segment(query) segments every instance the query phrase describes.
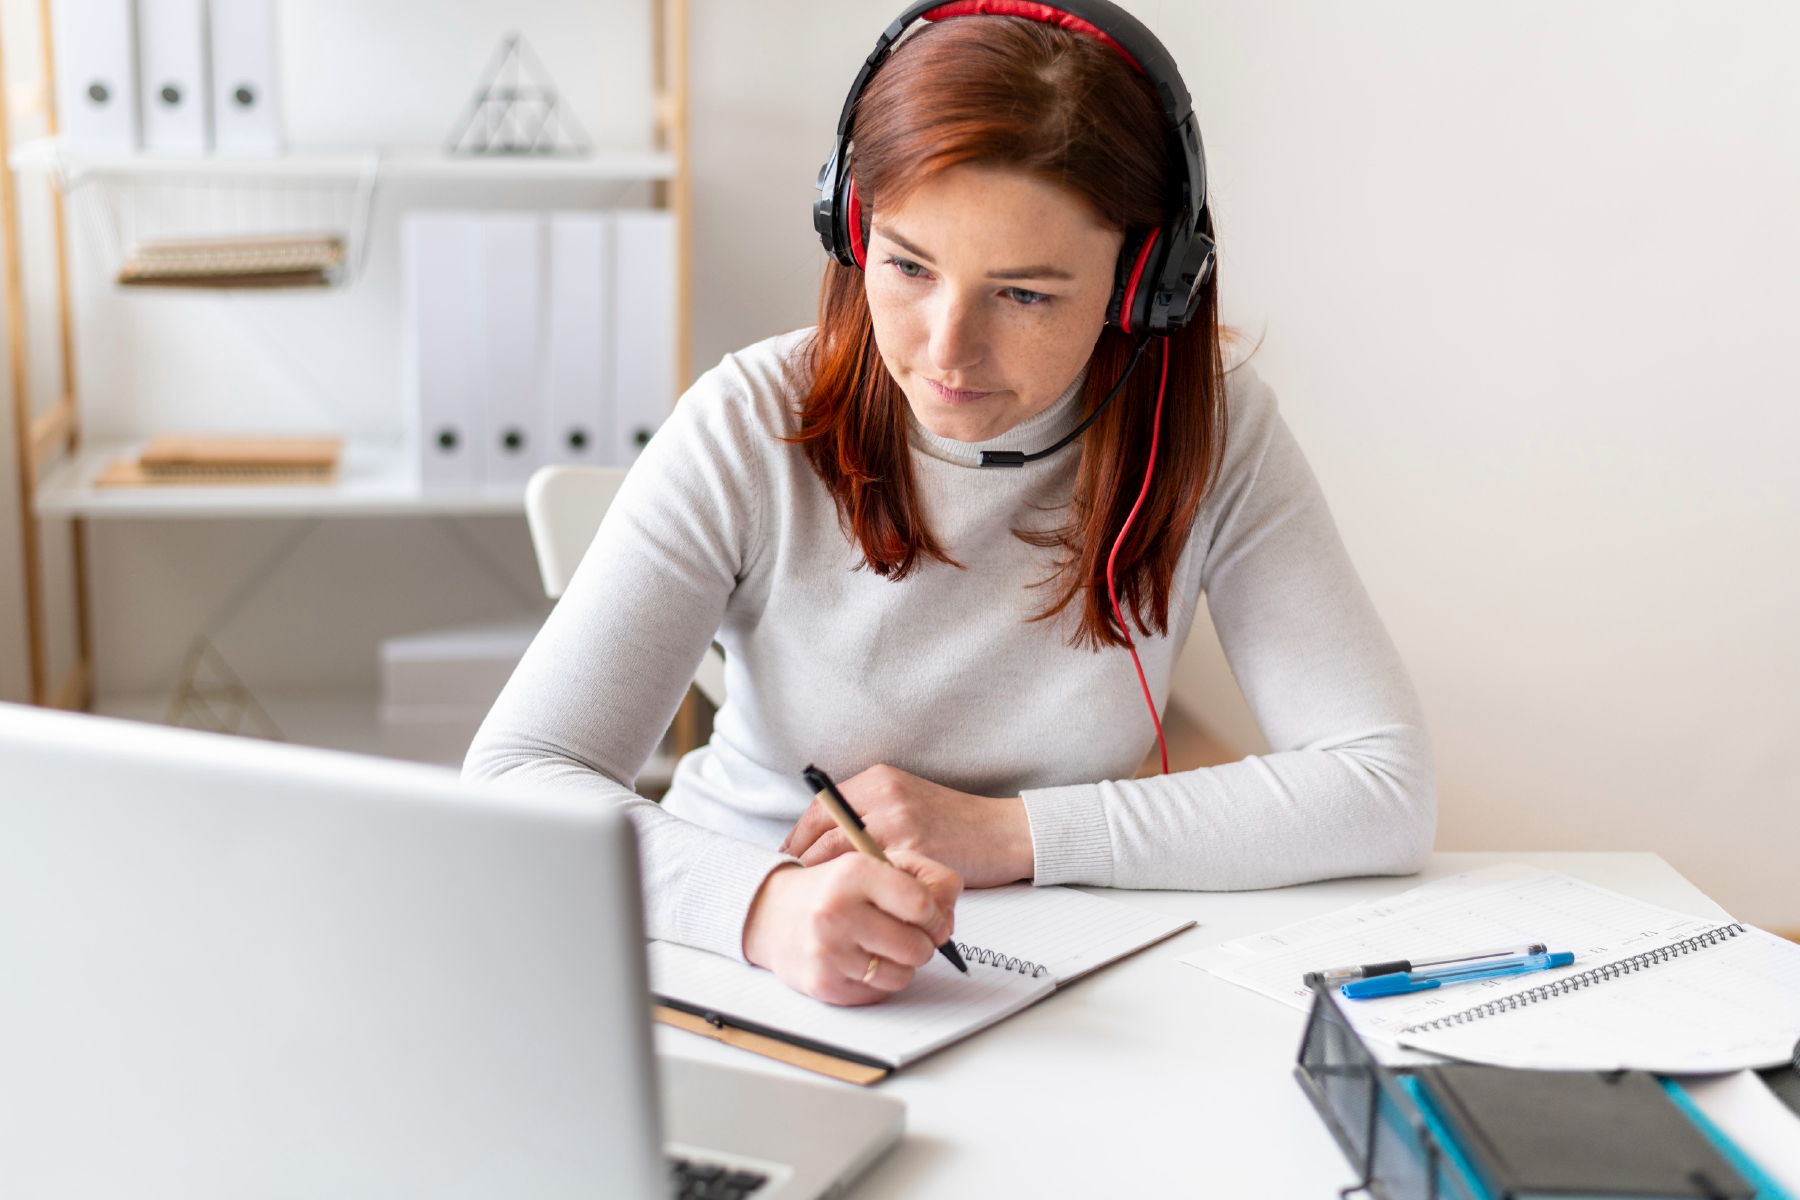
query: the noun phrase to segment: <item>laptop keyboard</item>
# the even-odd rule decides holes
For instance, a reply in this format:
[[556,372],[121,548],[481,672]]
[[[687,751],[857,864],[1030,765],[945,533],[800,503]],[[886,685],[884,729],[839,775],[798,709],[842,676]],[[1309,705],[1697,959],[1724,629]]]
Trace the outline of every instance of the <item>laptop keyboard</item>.
[[670,1161],[674,1195],[679,1200],[741,1200],[750,1196],[768,1182],[768,1176],[756,1172],[725,1167],[671,1156]]

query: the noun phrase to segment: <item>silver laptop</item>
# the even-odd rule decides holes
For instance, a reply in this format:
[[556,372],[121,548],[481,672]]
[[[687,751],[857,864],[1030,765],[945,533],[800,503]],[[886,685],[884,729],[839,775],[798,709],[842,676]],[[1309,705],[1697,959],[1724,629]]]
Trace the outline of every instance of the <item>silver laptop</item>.
[[651,1050],[635,839],[610,804],[470,790],[434,768],[0,704],[0,1175],[7,1200],[253,1200],[258,1197],[423,1198],[701,1197],[805,1200],[845,1187],[898,1139],[904,1121],[898,1101],[858,1089],[654,1056]]

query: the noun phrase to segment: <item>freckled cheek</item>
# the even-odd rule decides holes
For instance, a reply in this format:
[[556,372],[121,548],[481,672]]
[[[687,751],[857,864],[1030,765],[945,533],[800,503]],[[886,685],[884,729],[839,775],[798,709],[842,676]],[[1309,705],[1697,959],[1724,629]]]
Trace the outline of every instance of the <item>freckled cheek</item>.
[[1010,368],[1007,374],[1032,395],[1058,395],[1087,360],[1100,330],[1100,321],[1085,313],[1064,312],[1042,319],[1018,320],[1005,334],[1005,360]]
[[923,356],[929,341],[929,320],[924,303],[907,289],[877,275],[868,279],[866,290],[877,347],[891,368],[908,367]]

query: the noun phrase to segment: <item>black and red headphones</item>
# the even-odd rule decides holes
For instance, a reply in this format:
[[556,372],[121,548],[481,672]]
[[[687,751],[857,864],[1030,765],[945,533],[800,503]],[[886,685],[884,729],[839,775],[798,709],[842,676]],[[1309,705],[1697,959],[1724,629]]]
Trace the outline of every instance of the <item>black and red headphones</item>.
[[[1162,227],[1129,232],[1121,252],[1106,320],[1137,339],[1136,348],[1105,398],[1078,426],[1053,445],[1035,452],[983,450],[979,464],[984,467],[1019,467],[1052,456],[1081,436],[1118,397],[1154,335],[1167,338],[1197,316],[1201,294],[1217,261],[1202,145],[1190,96],[1169,52],[1145,26],[1109,0],[1060,0],[1055,6],[1021,0],[920,0],[889,25],[858,72],[840,117],[832,152],[816,181],[820,197],[813,205],[814,225],[825,248],[841,265],[866,268],[861,206],[848,165],[856,105],[867,84],[914,22],[977,15],[1013,16],[1046,23],[1099,39],[1120,54],[1152,83],[1163,105],[1173,150],[1182,164],[1175,215]],[[1168,772],[1167,746],[1158,710],[1117,596],[1113,573],[1120,548],[1148,497],[1156,460],[1169,365],[1165,342],[1143,484],[1106,561],[1105,579],[1112,610],[1124,637],[1155,728],[1163,772]]]
[[974,15],[1013,16],[1046,23],[1099,39],[1120,54],[1154,86],[1168,120],[1172,151],[1182,162],[1175,215],[1164,226],[1128,235],[1121,253],[1107,319],[1125,333],[1166,336],[1182,328],[1197,313],[1199,296],[1214,268],[1216,251],[1207,196],[1204,154],[1191,97],[1167,49],[1139,20],[1108,0],[1061,0],[1055,5],[1013,0],[920,0],[888,26],[856,75],[840,117],[832,152],[816,181],[820,197],[813,205],[814,225],[826,250],[842,265],[865,268],[861,206],[848,164],[856,105],[867,84],[914,22]]

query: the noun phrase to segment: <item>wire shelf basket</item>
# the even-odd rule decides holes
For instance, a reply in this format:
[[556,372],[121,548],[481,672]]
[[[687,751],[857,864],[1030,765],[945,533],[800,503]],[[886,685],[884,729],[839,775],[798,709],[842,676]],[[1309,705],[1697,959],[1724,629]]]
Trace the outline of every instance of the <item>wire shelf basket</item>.
[[[85,240],[122,285],[217,287],[347,286],[359,275],[367,255],[370,216],[381,169],[380,153],[362,155],[257,161],[122,159],[114,163],[59,164],[57,176]],[[312,269],[293,269],[303,259]]]

